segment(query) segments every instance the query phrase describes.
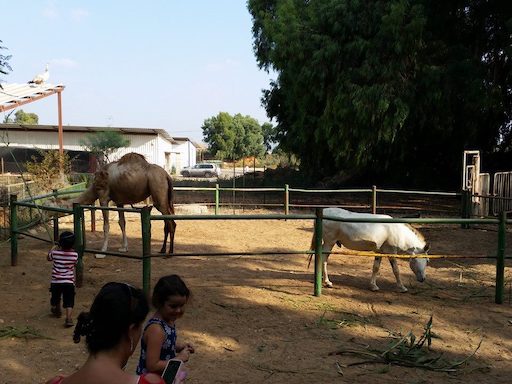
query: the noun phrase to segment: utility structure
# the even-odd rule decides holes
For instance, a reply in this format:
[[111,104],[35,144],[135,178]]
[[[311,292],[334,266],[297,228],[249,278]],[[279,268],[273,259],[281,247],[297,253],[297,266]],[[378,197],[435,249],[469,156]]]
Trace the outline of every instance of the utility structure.
[[62,156],[64,154],[63,143],[62,107],[62,93],[65,88],[65,85],[55,85],[44,83],[38,85],[30,84],[2,84],[2,89],[0,89],[0,112],[4,112],[39,100],[50,96],[56,94],[58,98],[58,132],[59,152]]

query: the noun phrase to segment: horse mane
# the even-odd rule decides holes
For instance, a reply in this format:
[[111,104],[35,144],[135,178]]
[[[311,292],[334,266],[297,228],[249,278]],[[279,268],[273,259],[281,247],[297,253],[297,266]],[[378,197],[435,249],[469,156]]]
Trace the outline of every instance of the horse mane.
[[426,241],[424,236],[421,232],[411,225],[407,223],[404,224],[415,233],[417,237],[419,237],[422,241]]
[[127,163],[142,162],[147,163],[145,156],[142,155],[138,153],[131,152],[124,155],[116,162],[120,165]]

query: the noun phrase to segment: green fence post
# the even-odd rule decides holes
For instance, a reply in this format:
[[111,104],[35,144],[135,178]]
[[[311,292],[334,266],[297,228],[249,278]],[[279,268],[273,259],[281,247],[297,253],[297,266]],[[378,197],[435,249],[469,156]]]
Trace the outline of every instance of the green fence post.
[[219,211],[219,205],[220,195],[219,184],[215,184],[215,215],[218,215]]
[[372,214],[376,214],[377,208],[377,189],[375,185],[373,185],[372,188],[372,201],[371,210]]
[[10,196],[10,233],[11,255],[11,266],[16,266],[17,264],[18,247],[17,236],[18,236],[17,231],[18,224],[17,215],[17,205],[16,207],[17,195],[12,193]]
[[82,230],[83,228],[83,208],[77,203],[73,203],[73,219],[75,239],[74,248],[78,255],[78,260],[76,266],[76,286],[81,287],[83,283],[83,265],[84,243],[84,239]]
[[58,240],[59,234],[59,228],[58,213],[56,212],[52,213],[54,214],[52,221],[53,221],[53,240],[54,244],[56,244]]
[[498,242],[498,247],[496,267],[496,287],[495,302],[498,304],[503,304],[504,298],[504,275],[505,263],[506,229],[506,212],[502,212],[499,219]]
[[146,206],[141,209],[141,230],[142,234],[143,270],[143,290],[148,297],[150,294],[151,267],[151,222],[150,217],[151,207]]
[[[462,218],[467,219],[471,217],[471,192],[468,190],[463,190],[461,196],[461,214]],[[466,223],[462,223],[461,228],[465,229],[469,229],[470,225]]]
[[322,232],[323,230],[322,225],[323,211],[321,208],[317,208],[314,228],[315,244],[315,271],[314,296],[320,296],[322,287],[322,265],[323,261],[322,242]]
[[285,215],[288,215],[289,213],[289,185],[287,184],[285,184],[284,195],[285,193],[284,199],[285,197],[284,205],[285,211]]

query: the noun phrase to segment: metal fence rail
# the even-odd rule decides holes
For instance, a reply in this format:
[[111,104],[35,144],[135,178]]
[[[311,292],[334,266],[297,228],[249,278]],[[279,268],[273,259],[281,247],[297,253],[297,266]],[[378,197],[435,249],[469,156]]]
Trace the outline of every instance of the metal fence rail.
[[[502,213],[498,219],[470,219],[448,218],[359,218],[323,216],[323,210],[317,209],[315,215],[309,214],[224,215],[151,215],[151,207],[146,206],[141,209],[132,209],[89,206],[82,206],[74,204],[72,212],[76,239],[75,248],[79,255],[79,260],[77,266],[77,284],[81,286],[83,278],[83,253],[97,251],[86,247],[84,216],[84,209],[94,210],[98,209],[140,213],[142,229],[142,256],[121,254],[121,252],[101,251],[107,255],[129,258],[142,259],[143,264],[142,273],[143,287],[146,293],[150,293],[151,258],[155,256],[151,251],[151,220],[276,220],[314,220],[315,242],[315,267],[314,296],[321,296],[322,262],[323,258],[322,241],[323,219],[342,222],[379,223],[413,223],[436,224],[485,224],[498,226],[498,231],[496,265],[496,286],[495,303],[503,304],[504,296],[505,243],[506,225],[512,223],[512,220],[506,221],[506,214]],[[17,235],[23,233],[18,225],[17,214],[17,207],[35,207],[54,212],[71,212],[62,208],[46,207],[26,202],[17,202],[16,197],[12,195],[11,200],[10,230],[11,236],[11,262],[13,266],[17,264],[18,248]],[[195,255],[203,256],[224,255],[240,255],[240,252],[226,252],[221,254],[195,253]],[[58,232],[58,217],[54,222],[54,237]],[[265,252],[243,252],[244,255],[253,255],[266,254]],[[307,253],[307,250],[279,253],[286,254]],[[191,254],[175,254],[175,256],[187,256]],[[45,240],[35,236],[31,236],[37,239]],[[384,257],[387,255],[378,255]]]

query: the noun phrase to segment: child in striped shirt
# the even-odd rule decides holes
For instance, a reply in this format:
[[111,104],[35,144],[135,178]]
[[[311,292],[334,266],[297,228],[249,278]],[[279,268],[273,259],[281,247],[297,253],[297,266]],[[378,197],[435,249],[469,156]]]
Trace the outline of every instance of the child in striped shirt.
[[78,254],[74,251],[73,247],[75,240],[75,236],[72,232],[66,231],[61,233],[59,237],[58,246],[51,249],[48,253],[47,261],[53,261],[53,265],[52,272],[50,289],[51,295],[50,301],[52,314],[60,318],[62,314],[60,304],[62,296],[63,306],[66,313],[65,326],[70,327],[74,325],[72,317],[72,311],[74,306],[75,292],[75,268],[78,258]]

